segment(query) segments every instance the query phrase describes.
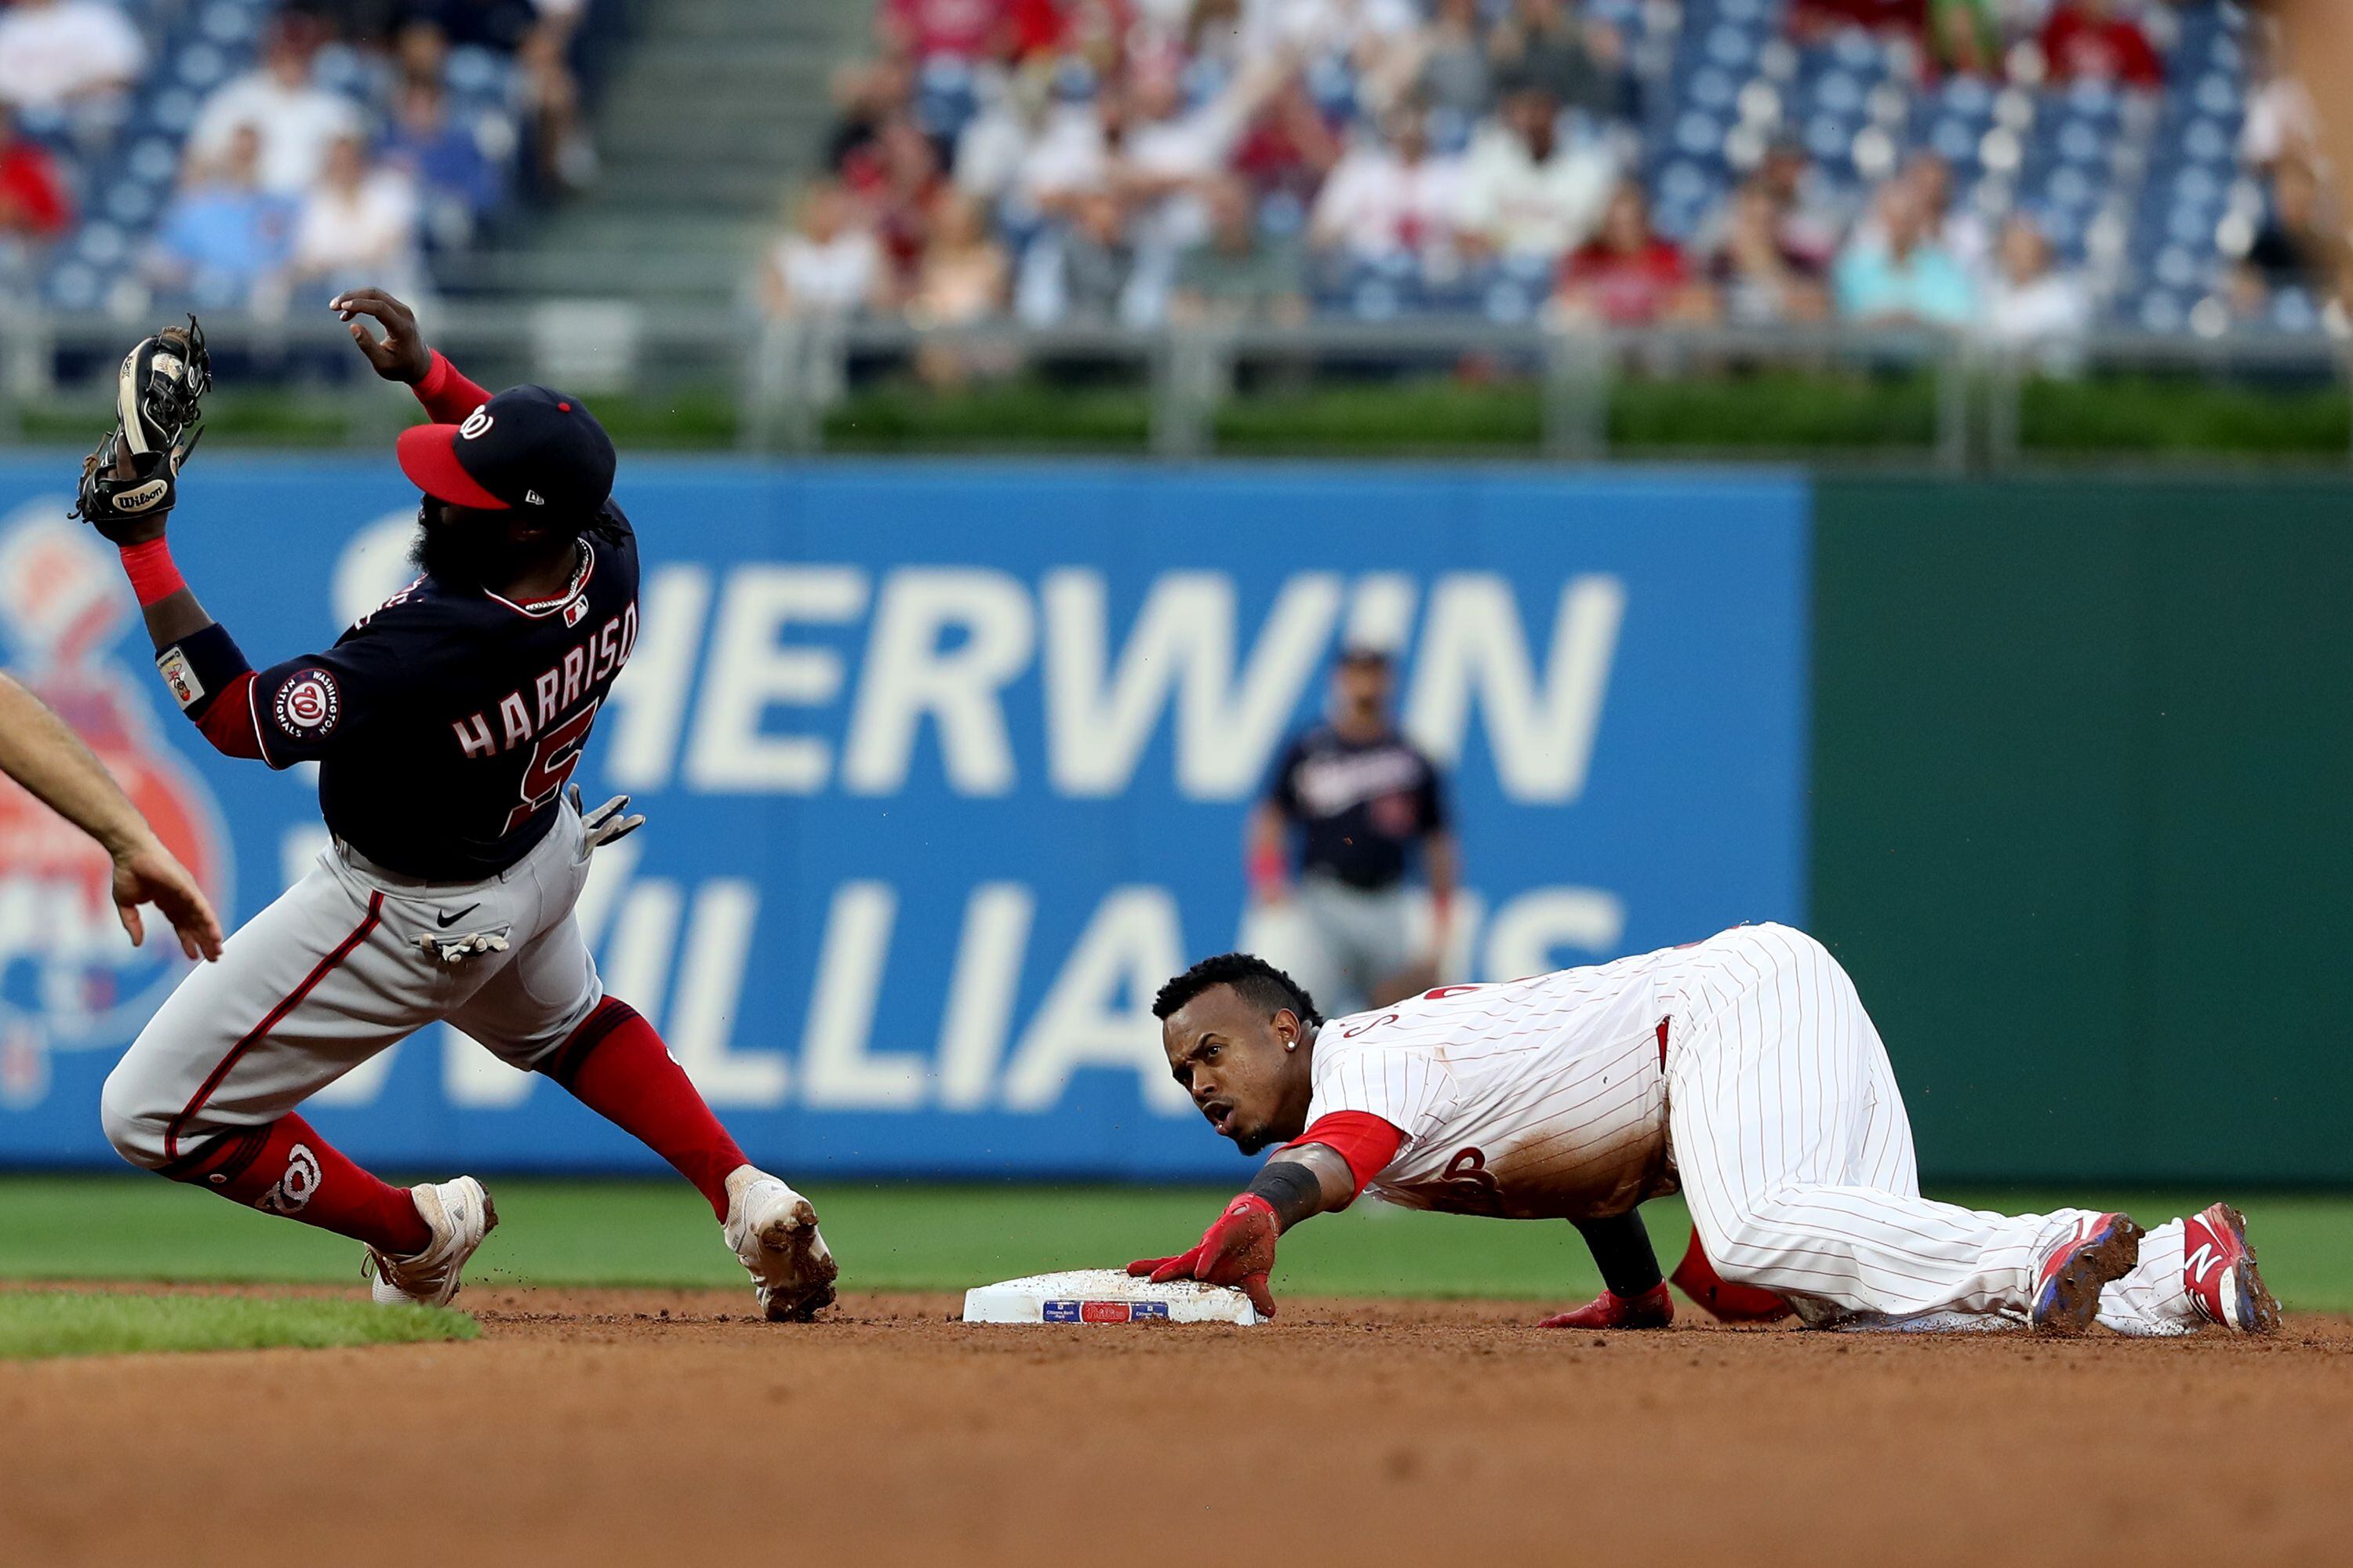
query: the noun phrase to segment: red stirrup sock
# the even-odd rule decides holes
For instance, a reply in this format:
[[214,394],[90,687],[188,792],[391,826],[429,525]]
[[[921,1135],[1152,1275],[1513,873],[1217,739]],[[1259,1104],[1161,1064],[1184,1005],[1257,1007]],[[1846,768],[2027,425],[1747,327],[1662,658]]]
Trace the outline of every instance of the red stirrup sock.
[[269,1125],[218,1134],[162,1169],[161,1173],[175,1181],[207,1188],[242,1203],[355,1239],[393,1256],[412,1256],[431,1245],[432,1234],[407,1190],[388,1185],[328,1143],[298,1115],[290,1114]]
[[715,1215],[723,1223],[729,1208],[726,1177],[749,1161],[666,1048],[657,1031],[629,1005],[607,995],[540,1069],[586,1105],[648,1145],[675,1167],[711,1202]]

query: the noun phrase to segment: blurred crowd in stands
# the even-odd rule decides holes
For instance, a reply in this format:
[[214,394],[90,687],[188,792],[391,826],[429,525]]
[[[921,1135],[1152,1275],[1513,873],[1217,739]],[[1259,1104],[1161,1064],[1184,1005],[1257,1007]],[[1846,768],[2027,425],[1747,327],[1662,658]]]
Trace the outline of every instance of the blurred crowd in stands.
[[[232,56],[202,34],[187,45],[218,78],[196,100],[178,147],[179,165],[127,281],[197,309],[281,309],[292,291],[324,293],[365,280],[409,295],[431,291],[433,257],[463,249],[514,203],[583,185],[596,173],[571,48],[588,0],[310,0],[280,8],[263,0],[231,0],[225,32],[241,9],[253,12],[248,69],[212,63]],[[179,83],[166,57],[174,8],[123,0],[8,0],[0,11],[0,302],[35,292],[49,249],[74,228],[78,208],[95,193],[75,191],[77,175],[103,169],[142,91]]]
[[[1874,180],[1833,182],[1794,126],[1733,149],[1731,178],[1669,229],[1652,218],[1663,68],[1644,71],[1631,37],[1662,0],[882,0],[876,53],[839,71],[826,175],[797,193],[761,275],[765,307],[776,316],[829,321],[870,313],[951,325],[1011,318],[1032,325],[1297,321],[1314,313],[1498,312],[1493,279],[1532,281],[1525,314],[1604,323],[1927,323],[2056,355],[2099,320],[2103,302],[2030,201],[1991,213],[1960,197],[1951,162],[1926,145],[1899,146]],[[2212,0],[1763,0],[1743,6],[1800,51],[1860,29],[1925,92],[1966,77],[2050,95],[2100,82],[2109,101],[2146,100],[2151,124],[2182,14]],[[2253,296],[2289,279],[2328,289],[2340,230],[2316,175],[2310,104],[2257,43],[2252,49],[2242,160],[2272,191],[2235,245],[2231,291]],[[1394,281],[1387,296],[1349,286],[1367,277]]]

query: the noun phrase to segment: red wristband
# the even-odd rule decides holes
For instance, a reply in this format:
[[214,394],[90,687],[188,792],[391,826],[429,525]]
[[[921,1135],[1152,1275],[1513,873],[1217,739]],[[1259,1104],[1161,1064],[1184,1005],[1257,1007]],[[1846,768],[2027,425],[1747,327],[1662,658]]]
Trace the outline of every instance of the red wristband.
[[186,588],[185,581],[171,557],[166,538],[160,536],[154,539],[120,547],[121,559],[141,607],[150,607]]
[[1246,874],[1249,884],[1254,892],[1261,895],[1281,890],[1285,881],[1285,861],[1281,850],[1265,846],[1252,852],[1248,862]]

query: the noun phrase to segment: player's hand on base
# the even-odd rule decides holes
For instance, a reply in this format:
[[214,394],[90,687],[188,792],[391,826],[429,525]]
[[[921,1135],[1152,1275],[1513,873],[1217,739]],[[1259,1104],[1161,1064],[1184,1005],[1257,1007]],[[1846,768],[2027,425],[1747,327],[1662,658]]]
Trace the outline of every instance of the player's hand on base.
[[1236,1197],[1194,1247],[1174,1257],[1137,1260],[1127,1266],[1130,1276],[1147,1277],[1153,1284],[1188,1278],[1208,1284],[1240,1287],[1261,1316],[1271,1318],[1277,1309],[1268,1284],[1280,1227],[1271,1203],[1252,1192]]
[[[431,368],[432,354],[420,334],[413,310],[379,288],[361,288],[338,295],[329,305],[347,325],[351,337],[382,378],[413,385],[422,380]],[[377,340],[355,316],[370,316],[385,328],[385,336]]]
[[222,930],[215,911],[191,875],[160,843],[151,841],[115,856],[111,889],[121,922],[135,946],[143,943],[144,923],[138,906],[153,903],[174,928],[188,959],[217,959],[222,949]]

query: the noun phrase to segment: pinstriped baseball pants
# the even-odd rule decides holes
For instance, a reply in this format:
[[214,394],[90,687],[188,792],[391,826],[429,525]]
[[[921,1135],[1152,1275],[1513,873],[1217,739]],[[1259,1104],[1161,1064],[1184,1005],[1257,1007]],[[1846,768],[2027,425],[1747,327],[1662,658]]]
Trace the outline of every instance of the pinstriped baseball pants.
[[1771,924],[1736,928],[1683,951],[1660,974],[1662,1005],[1670,1013],[1668,1065],[1670,1141],[1694,1222],[1706,1253],[1725,1277],[1788,1297],[1809,1323],[1953,1312],[2026,1319],[2041,1256],[2084,1211],[2009,1217],[1922,1199],[1909,1122],[1885,1050],[1850,979],[1819,942],[1794,928]]

